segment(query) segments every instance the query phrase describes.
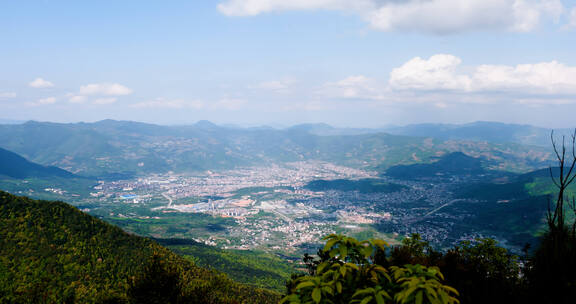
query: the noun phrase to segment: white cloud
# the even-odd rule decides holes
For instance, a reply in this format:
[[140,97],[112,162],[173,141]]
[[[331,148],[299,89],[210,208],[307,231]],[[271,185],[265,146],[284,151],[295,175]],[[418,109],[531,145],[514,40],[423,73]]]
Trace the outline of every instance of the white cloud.
[[130,107],[137,108],[148,108],[169,109],[202,109],[204,106],[204,102],[195,100],[189,101],[178,99],[171,99],[157,98],[157,99],[150,101],[132,104]]
[[474,89],[478,91],[513,91],[519,93],[546,94],[576,94],[576,67],[570,67],[555,61],[532,64],[522,64],[514,66],[496,65],[484,65],[478,66],[472,76],[474,80]]
[[112,96],[118,96],[129,95],[133,92],[131,89],[122,85],[113,83],[100,83],[98,84],[88,84],[80,87],[79,94],[82,95],[91,95]]
[[501,91],[522,94],[548,95],[553,94],[576,94],[576,67],[567,66],[555,61],[530,64],[520,64],[515,66],[503,65],[481,65],[469,68],[466,73],[461,66],[461,59],[452,55],[440,54],[432,56],[428,59],[417,57],[409,61],[391,72],[389,82],[390,87],[397,90],[447,90],[467,92],[488,92]]
[[16,96],[18,95],[14,92],[0,92],[0,99],[10,99],[18,97]]
[[114,103],[117,101],[117,98],[113,97],[111,98],[100,98],[93,101],[93,104],[100,105],[106,105]]
[[251,16],[276,11],[299,10],[336,10],[355,13],[365,20],[375,29],[386,31],[417,31],[439,33],[447,33],[474,30],[492,30],[530,31],[536,28],[543,20],[548,19],[557,22],[565,10],[561,0],[414,0],[359,0],[353,1],[339,0],[228,0],[218,5],[219,12],[229,16]]
[[320,88],[321,95],[331,98],[346,98],[372,100],[381,104],[402,103],[408,102],[417,103],[428,103],[440,108],[448,107],[452,102],[494,104],[509,102],[525,105],[552,104],[558,105],[570,103],[576,103],[576,66],[568,66],[556,61],[511,65],[495,65],[485,64],[474,66],[463,66],[461,58],[448,54],[438,54],[427,58],[416,57],[408,61],[399,67],[392,70],[387,84],[381,84],[376,80],[363,76],[350,76],[340,81],[326,84]]
[[29,83],[29,86],[33,88],[47,88],[54,87],[54,85],[52,82],[45,80],[41,78],[36,78],[36,79]]
[[352,1],[348,0],[292,0],[288,1],[284,0],[229,0],[218,5],[218,10],[222,13],[229,16],[253,16],[274,11],[297,10],[314,10],[318,9],[341,10],[359,10],[373,8],[373,0],[356,0]]
[[86,97],[85,96],[77,95],[70,95],[68,99],[69,102],[72,103],[77,104],[84,103],[86,101]]
[[431,57],[427,60],[417,57],[410,60],[398,68],[393,69],[390,75],[389,85],[394,89],[438,90],[469,90],[471,85],[471,79],[466,75],[458,75],[456,71],[461,62],[460,58],[447,54],[438,54]]
[[516,31],[530,31],[537,27],[545,17],[551,17],[554,21],[563,13],[563,6],[560,0],[438,0],[422,1],[412,0],[401,2],[388,2],[378,9],[368,14],[367,20],[374,28],[386,31],[401,30],[446,33],[473,30],[500,29]]
[[47,98],[39,99],[36,104],[39,105],[47,105],[56,103],[57,99],[54,97],[49,97]]
[[321,89],[319,93],[328,97],[352,99],[382,99],[383,97],[382,86],[378,84],[375,80],[362,75],[357,75],[353,76],[350,76],[342,80],[325,84]]

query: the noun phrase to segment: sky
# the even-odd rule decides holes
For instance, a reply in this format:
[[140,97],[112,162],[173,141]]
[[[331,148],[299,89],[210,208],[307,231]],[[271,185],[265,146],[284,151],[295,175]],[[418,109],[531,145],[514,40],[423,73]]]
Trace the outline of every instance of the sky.
[[141,121],[162,124],[190,124],[200,120],[209,120],[219,124],[288,126],[293,124],[322,122],[341,127],[376,127],[417,123],[464,123],[476,121],[494,121],[552,127],[576,127],[576,0],[193,0],[93,0],[0,0],[0,119],[72,122],[109,119]]

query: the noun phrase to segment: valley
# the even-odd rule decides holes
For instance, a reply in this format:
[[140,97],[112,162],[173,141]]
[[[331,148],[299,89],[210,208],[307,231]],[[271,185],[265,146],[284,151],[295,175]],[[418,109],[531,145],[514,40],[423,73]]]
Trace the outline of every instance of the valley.
[[[535,243],[543,222],[549,183],[542,176],[526,178],[523,174],[550,164],[551,154],[546,148],[512,143],[427,138],[390,135],[385,133],[322,128],[332,135],[322,135],[312,126],[298,126],[282,130],[229,128],[203,122],[191,126],[173,127],[107,120],[91,124],[61,124],[30,122],[24,124],[0,126],[3,147],[15,149],[41,165],[31,164],[27,167],[60,166],[70,171],[57,171],[55,176],[33,174],[17,178],[9,176],[0,177],[0,187],[12,193],[42,199],[63,200],[94,216],[116,225],[128,232],[161,240],[184,240],[223,250],[259,252],[282,258],[286,262],[298,261],[302,254],[316,252],[324,235],[341,233],[359,238],[381,238],[394,245],[416,232],[438,249],[450,248],[462,241],[482,237],[494,238],[512,252],[520,252],[525,243]],[[31,140],[42,134],[54,140],[41,142]],[[180,245],[174,249],[187,252],[196,246]],[[533,131],[513,125],[512,130],[522,129],[521,137]],[[99,143],[89,146],[77,145],[86,140]]]
[[[178,174],[156,174],[127,180],[95,181],[88,195],[76,195],[71,202],[82,210],[117,225],[130,232],[154,238],[187,239],[223,249],[263,251],[288,257],[298,257],[307,252],[316,252],[322,237],[332,233],[342,233],[359,237],[375,237],[384,239],[393,244],[413,233],[418,233],[437,248],[448,248],[461,241],[482,237],[495,238],[517,253],[526,242],[534,242],[545,207],[535,198],[520,192],[511,197],[498,195],[492,200],[466,193],[462,190],[500,178],[507,174],[479,171],[461,175],[434,175],[419,179],[404,179],[380,174],[375,171],[362,170],[316,161],[308,161],[261,167],[248,167],[231,170],[216,170],[194,175]],[[526,202],[525,209],[537,212],[520,227],[505,229],[490,228],[493,224],[491,219],[483,218],[483,213],[498,207],[504,220],[522,215],[523,209],[516,213],[507,213],[521,202]],[[44,192],[66,191],[61,189],[45,188]],[[476,158],[465,158],[469,161],[476,165]],[[389,171],[407,170],[399,167]]]

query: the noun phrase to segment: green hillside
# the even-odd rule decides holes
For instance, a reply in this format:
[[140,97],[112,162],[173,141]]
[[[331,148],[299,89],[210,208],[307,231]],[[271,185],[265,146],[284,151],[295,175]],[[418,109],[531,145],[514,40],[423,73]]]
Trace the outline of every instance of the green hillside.
[[390,168],[386,171],[386,175],[396,178],[407,179],[442,176],[467,175],[477,175],[482,174],[485,172],[480,159],[471,157],[461,152],[453,152],[438,159],[438,161],[428,164],[399,165]]
[[[0,303],[140,303],[142,298],[164,302],[193,303],[272,303],[277,301],[277,294],[234,282],[223,274],[197,266],[188,259],[179,256],[151,240],[125,233],[121,229],[89,216],[62,202],[39,201],[0,192]],[[175,283],[164,286],[167,281]]]
[[44,178],[51,177],[71,178],[75,176],[69,172],[56,167],[49,167],[30,162],[17,154],[7,150],[0,148],[0,177],[4,176],[17,179],[33,177],[42,177]]
[[281,292],[285,291],[286,282],[295,271],[294,265],[290,265],[284,260],[269,253],[244,250],[225,250],[184,239],[154,239],[159,243],[176,253],[193,261],[199,266],[217,270],[225,273],[233,279],[237,281],[264,288],[271,289]]

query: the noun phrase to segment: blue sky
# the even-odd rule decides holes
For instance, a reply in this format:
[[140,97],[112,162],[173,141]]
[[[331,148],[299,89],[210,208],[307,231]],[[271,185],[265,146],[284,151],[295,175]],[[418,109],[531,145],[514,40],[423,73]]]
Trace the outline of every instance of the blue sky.
[[108,118],[170,124],[186,124],[205,119],[219,123],[287,125],[308,122],[325,122],[333,125],[370,127],[425,122],[458,123],[483,120],[530,124],[553,127],[574,127],[576,105],[576,0],[314,0],[126,1],[0,0],[0,119],[55,121],[59,122],[94,121]]

